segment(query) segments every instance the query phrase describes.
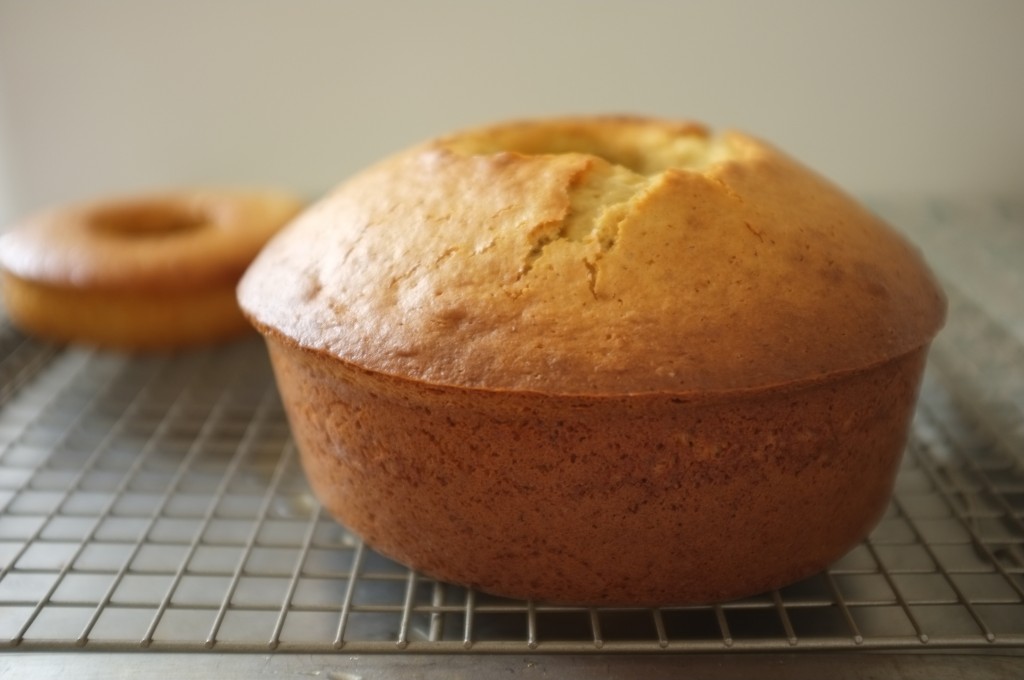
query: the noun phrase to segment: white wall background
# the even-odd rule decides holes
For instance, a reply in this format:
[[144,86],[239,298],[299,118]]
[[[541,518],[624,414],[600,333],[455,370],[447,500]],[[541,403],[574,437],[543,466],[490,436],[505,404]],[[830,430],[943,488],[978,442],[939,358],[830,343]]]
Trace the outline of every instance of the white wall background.
[[155,187],[202,184],[272,184],[316,195],[362,166],[409,143],[458,127],[503,118],[574,112],[631,112],[694,118],[719,126],[739,127],[770,139],[857,194],[1024,194],[1024,2],[1017,0],[809,0],[664,2],[657,0],[432,0],[425,2],[388,0],[0,0],[0,221],[49,204]]

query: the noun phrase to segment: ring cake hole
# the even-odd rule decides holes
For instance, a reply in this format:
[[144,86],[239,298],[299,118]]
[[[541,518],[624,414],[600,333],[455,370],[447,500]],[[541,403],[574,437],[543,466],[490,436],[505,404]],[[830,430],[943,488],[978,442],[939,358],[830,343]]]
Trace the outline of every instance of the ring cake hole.
[[505,126],[452,138],[443,145],[449,149],[462,154],[485,155],[510,153],[528,156],[571,154],[584,154],[600,158],[612,165],[619,166],[639,175],[657,175],[671,168],[699,172],[711,164],[729,158],[729,150],[720,138],[712,137],[700,126],[663,125],[659,123],[629,120],[612,120],[600,125],[572,124],[526,124]]
[[141,205],[128,205],[106,208],[93,214],[90,220],[91,226],[98,231],[114,236],[128,238],[144,238],[177,236],[196,231],[204,227],[209,220],[199,211],[189,206],[169,204],[143,204]]

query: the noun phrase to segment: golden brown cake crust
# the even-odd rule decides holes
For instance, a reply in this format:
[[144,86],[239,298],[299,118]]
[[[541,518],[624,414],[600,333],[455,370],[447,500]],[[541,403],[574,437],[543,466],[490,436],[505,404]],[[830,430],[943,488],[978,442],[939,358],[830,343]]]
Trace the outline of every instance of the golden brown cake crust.
[[239,284],[241,308],[265,335],[285,406],[312,489],[327,509],[375,548],[425,574],[501,595],[573,603],[634,605],[718,601],[780,587],[820,570],[866,536],[887,506],[930,341],[945,317],[942,293],[918,255],[904,240],[824,180],[765,144],[735,132],[712,138],[700,125],[607,117],[519,123],[459,133],[396,155],[347,182],[269,244]]
[[299,212],[302,202],[282,192],[265,190],[205,190],[173,192],[107,200],[56,209],[26,220],[0,237],[0,290],[7,313],[18,327],[39,337],[59,342],[77,342],[124,350],[166,350],[223,341],[252,329],[238,307],[235,290],[239,277],[271,235]]
[[242,307],[257,326],[288,341],[360,367],[429,384],[561,394],[702,393],[757,389],[820,379],[881,364],[927,344],[944,321],[945,299],[917,252],[897,234],[825,180],[763,142],[735,131],[712,137],[699,125],[633,118],[577,119],[503,124],[441,138],[392,157],[352,179],[297,220],[260,255],[238,288]]
[[464,388],[431,387],[329,361],[271,336],[268,345],[309,482],[326,508],[379,551],[428,575],[500,595],[568,603],[633,605],[699,603],[739,598],[792,583],[822,570],[865,537],[886,510],[926,354],[923,348],[871,369],[808,386],[693,400],[666,394],[597,397],[481,392]]
[[186,190],[108,199],[57,208],[29,218],[0,237],[0,267],[20,279],[42,285],[94,290],[184,291],[237,281],[264,243],[302,208],[301,201],[286,193],[267,190],[218,189],[214,190]]

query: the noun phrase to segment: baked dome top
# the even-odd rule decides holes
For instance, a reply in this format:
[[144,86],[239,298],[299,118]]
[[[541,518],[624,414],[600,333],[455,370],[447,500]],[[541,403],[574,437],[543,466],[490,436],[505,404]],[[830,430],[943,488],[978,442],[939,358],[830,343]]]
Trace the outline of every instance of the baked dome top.
[[299,217],[263,250],[238,286],[241,306],[258,327],[299,345],[365,369],[438,385],[565,394],[702,393],[757,389],[816,380],[882,363],[929,343],[944,321],[945,298],[917,251],[889,227],[827,181],[764,142],[736,131],[713,136],[701,125],[637,118],[605,117],[516,122],[470,130],[433,140],[391,157],[352,178]]

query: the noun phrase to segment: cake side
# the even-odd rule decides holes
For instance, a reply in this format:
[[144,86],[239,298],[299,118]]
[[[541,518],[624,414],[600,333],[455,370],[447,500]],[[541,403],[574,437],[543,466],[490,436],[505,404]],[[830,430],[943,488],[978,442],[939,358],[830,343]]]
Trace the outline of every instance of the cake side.
[[434,386],[359,369],[269,335],[268,347],[307,478],[324,508],[378,551],[431,577],[505,596],[565,603],[636,605],[701,603],[731,599],[786,585],[821,570],[863,539],[885,511],[899,463],[925,357],[923,349],[868,370],[802,388],[690,401],[671,395],[572,396],[490,392]]

